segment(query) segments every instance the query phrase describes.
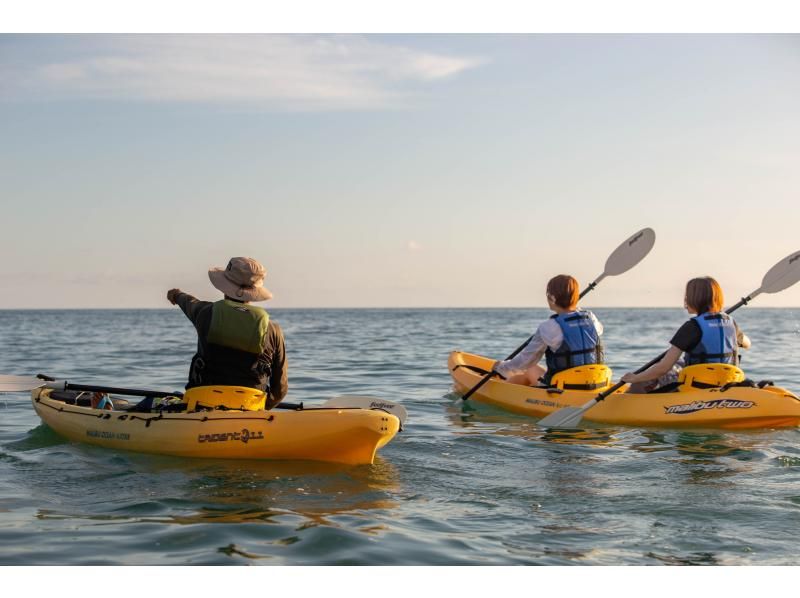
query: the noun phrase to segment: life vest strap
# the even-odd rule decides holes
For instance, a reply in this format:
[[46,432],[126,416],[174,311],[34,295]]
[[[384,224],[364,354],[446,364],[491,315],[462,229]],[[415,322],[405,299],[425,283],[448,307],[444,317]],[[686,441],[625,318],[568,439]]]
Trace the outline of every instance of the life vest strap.
[[571,351],[555,351],[552,353],[556,356],[566,356],[586,354],[590,353],[594,353],[598,351],[597,347],[593,347],[595,348],[590,348],[581,350]]
[[565,318],[564,319],[565,322],[567,322],[584,319],[588,319],[591,317],[586,313],[577,313],[572,315]]

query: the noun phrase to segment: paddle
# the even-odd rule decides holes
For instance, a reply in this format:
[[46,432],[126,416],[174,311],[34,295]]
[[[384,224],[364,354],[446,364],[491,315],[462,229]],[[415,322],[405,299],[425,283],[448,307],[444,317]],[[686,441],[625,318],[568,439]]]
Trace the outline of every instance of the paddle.
[[[636,265],[649,253],[655,242],[655,232],[650,228],[644,228],[633,235],[615,249],[606,261],[604,272],[585,288],[579,295],[580,300],[598,285],[606,276],[614,276],[624,273]],[[497,374],[493,371],[485,375],[475,386],[462,396],[462,400],[467,400],[490,379]],[[514,358],[532,341],[533,334],[528,339],[506,358],[506,361]]]
[[100,392],[121,395],[152,397],[156,398],[169,396],[182,397],[183,393],[176,391],[160,391],[99,386],[91,386],[69,383],[65,381],[57,381],[46,376],[35,377],[8,375],[0,375],[0,393],[28,392],[38,388],[44,387],[56,390],[68,390],[92,392]]
[[396,416],[400,421],[402,427],[407,419],[407,411],[402,405],[393,402],[378,398],[366,396],[359,396],[345,395],[332,398],[323,403],[321,407],[330,408],[350,408],[377,409],[385,411]]
[[[729,314],[748,303],[757,296],[763,293],[774,294],[789,288],[800,280],[800,252],[795,252],[782,260],[770,269],[764,277],[760,287],[731,307],[723,311]],[[543,418],[536,424],[540,427],[550,429],[561,428],[576,428],[586,411],[624,386],[625,382],[621,381],[596,396],[581,407],[565,407]],[[667,352],[663,353],[634,372],[638,374],[648,369],[662,359]]]
[[[63,381],[57,381],[46,376],[38,377],[7,375],[0,375],[0,393],[29,392],[34,389],[44,387],[56,390],[67,390],[93,392],[100,392],[119,395],[153,397],[183,397],[183,393],[176,391],[161,391],[74,384]],[[330,399],[320,405],[321,408],[350,408],[379,409],[397,416],[402,426],[407,418],[407,412],[404,407],[396,403],[375,397],[346,395]],[[304,405],[296,403],[280,403],[274,408],[283,409],[302,410]]]

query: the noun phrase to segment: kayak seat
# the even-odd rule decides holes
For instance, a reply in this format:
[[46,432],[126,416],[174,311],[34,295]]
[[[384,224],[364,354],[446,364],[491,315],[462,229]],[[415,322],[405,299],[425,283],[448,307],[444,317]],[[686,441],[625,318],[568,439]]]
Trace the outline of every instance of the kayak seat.
[[606,388],[611,385],[612,375],[612,371],[608,366],[601,364],[592,364],[574,367],[557,373],[551,379],[550,387],[562,390],[594,390]]
[[211,386],[200,386],[187,389],[184,395],[184,399],[187,404],[187,411],[195,411],[202,408],[213,409],[223,408],[246,411],[252,411],[265,410],[266,393],[258,389],[248,387],[213,385]]
[[687,366],[682,369],[678,377],[678,383],[687,387],[702,388],[710,388],[721,387],[727,385],[733,385],[744,381],[745,377],[744,372],[738,367],[728,364],[707,363]]

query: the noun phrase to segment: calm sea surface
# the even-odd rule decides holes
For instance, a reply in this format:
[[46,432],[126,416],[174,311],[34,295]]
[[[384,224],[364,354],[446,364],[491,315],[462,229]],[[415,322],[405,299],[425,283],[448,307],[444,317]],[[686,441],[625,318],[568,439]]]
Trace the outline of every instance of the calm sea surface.
[[[598,564],[798,564],[797,541],[800,524],[800,430],[741,433],[597,427],[569,433],[543,434],[529,419],[461,400],[452,393],[446,362],[453,348],[502,358],[523,342],[546,310],[275,310],[271,313],[285,331],[289,361],[290,401],[314,402],[339,394],[369,394],[404,403],[410,414],[406,429],[381,451],[375,465],[354,467],[308,463],[177,459],[103,449],[65,441],[39,422],[26,394],[0,396],[0,564],[233,564],[533,565]],[[195,346],[195,330],[179,310],[0,311],[0,374],[46,374],[78,383],[181,390]],[[749,377],[800,390],[800,310],[747,308],[738,311],[737,319],[754,344],[741,363]],[[642,365],[664,349],[671,334],[688,316],[681,310],[596,309],[606,328],[607,356],[617,376]]]

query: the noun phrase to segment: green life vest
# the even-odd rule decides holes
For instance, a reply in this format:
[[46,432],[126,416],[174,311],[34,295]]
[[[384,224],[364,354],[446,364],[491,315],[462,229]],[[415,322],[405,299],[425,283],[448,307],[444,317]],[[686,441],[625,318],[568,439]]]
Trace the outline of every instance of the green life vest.
[[254,354],[261,354],[266,346],[269,314],[262,308],[225,299],[214,303],[212,307],[212,316],[207,339],[209,343]]

